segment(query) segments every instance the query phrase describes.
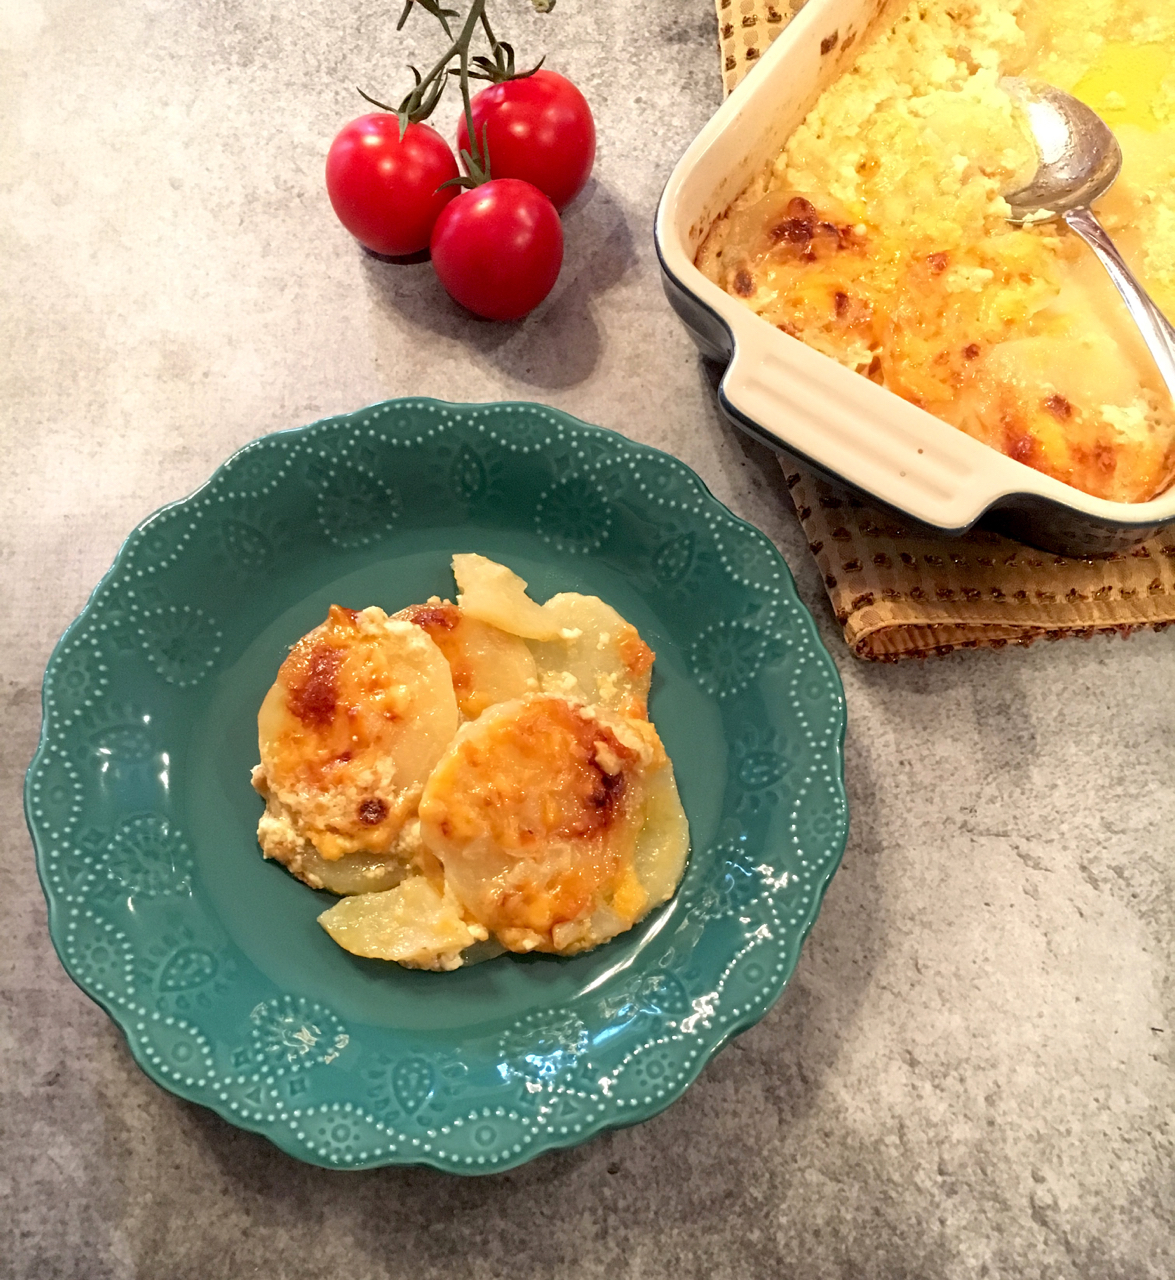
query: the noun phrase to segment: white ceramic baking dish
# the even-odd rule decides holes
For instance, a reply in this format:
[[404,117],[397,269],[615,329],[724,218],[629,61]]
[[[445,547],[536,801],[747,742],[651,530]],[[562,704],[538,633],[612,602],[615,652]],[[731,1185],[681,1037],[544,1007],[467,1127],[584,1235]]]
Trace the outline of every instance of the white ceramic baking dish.
[[810,0],[697,137],[671,175],[657,210],[655,236],[667,297],[704,354],[728,364],[718,392],[723,410],[737,425],[899,513],[943,533],[960,534],[979,520],[1034,545],[1071,555],[1100,556],[1141,541],[1175,521],[1175,488],[1146,503],[1126,504],[1095,498],[999,453],[782,332],[707,279],[694,265],[696,250],[712,224],[759,170],[777,154],[826,86],[850,64],[875,24],[893,18],[895,0]]

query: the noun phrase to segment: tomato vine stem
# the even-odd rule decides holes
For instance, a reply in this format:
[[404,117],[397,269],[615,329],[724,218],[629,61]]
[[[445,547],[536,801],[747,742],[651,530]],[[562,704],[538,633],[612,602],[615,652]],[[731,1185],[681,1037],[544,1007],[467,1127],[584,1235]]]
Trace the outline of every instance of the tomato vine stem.
[[[491,169],[486,132],[479,141],[473,121],[470,87],[471,78],[496,83],[532,75],[542,66],[542,60],[528,71],[516,72],[514,47],[495,36],[486,11],[486,0],[472,0],[458,33],[454,37],[450,21],[461,16],[458,10],[443,8],[440,0],[406,0],[395,29],[402,30],[415,5],[422,8],[439,22],[450,43],[445,52],[423,76],[415,66],[410,67],[415,81],[414,86],[394,108],[356,87],[367,103],[398,116],[401,138],[409,125],[427,119],[438,105],[450,76],[456,76],[460,84],[469,148],[460,152],[468,173],[445,184],[474,187],[490,180]],[[479,55],[471,57],[471,46],[479,26],[489,46],[490,57]],[[554,6],[554,0],[531,0],[536,12],[549,12]]]

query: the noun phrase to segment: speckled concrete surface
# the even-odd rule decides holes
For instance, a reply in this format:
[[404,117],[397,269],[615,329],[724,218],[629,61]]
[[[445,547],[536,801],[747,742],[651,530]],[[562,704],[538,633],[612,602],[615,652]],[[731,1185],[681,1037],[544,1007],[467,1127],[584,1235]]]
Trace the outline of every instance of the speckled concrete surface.
[[[898,669],[859,666],[844,651],[772,460],[721,422],[711,379],[661,298],[649,232],[655,200],[674,161],[720,99],[711,0],[565,0],[544,20],[522,0],[500,0],[502,29],[583,84],[602,135],[595,182],[567,217],[568,260],[554,297],[525,324],[504,329],[471,321],[445,300],[426,265],[394,269],[366,261],[333,222],[319,179],[329,137],[360,106],[350,84],[391,92],[406,56],[384,4],[206,0],[5,0],[0,6],[0,326],[4,456],[0,543],[7,631],[0,794],[5,923],[0,935],[0,1275],[22,1277],[378,1277],[919,1277],[1143,1278],[1175,1273],[1172,1042],[1175,815],[1175,634],[966,655]],[[682,1101],[654,1121],[496,1178],[463,1182],[422,1170],[339,1175],[298,1165],[256,1138],[162,1092],[136,1069],[112,1023],[67,980],[50,947],[18,793],[39,730],[39,679],[50,649],[137,520],[199,484],[232,449],[258,434],[402,393],[539,399],[675,452],[782,547],[844,675],[851,717],[847,751],[853,826],[848,850],[790,989],[768,1018],[718,1057]]]

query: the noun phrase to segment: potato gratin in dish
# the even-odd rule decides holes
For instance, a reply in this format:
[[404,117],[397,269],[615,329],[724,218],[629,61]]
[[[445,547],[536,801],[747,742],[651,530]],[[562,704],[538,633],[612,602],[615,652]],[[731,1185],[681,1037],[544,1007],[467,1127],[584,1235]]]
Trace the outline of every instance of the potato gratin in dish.
[[1042,80],[1075,94],[1099,112],[1115,132],[1125,157],[1122,176],[1095,209],[1159,307],[1175,316],[1175,4],[1153,0],[915,0],[864,49],[851,69],[825,90],[775,162],[715,222],[697,253],[698,269],[764,319],[1008,456],[1099,498],[1146,502],[1175,479],[1175,408],[1124,305],[1092,252],[1061,223],[1015,227],[1002,194],[1027,184],[1038,158],[1025,121],[998,82],[1006,74]]
[[669,760],[646,709],[654,655],[631,625],[598,597],[560,593],[541,606],[526,595],[526,583],[507,568],[472,554],[453,556],[457,604],[435,598],[390,617],[376,606],[357,611],[334,605],[326,621],[293,646],[259,712],[260,759],[252,783],[267,802],[257,830],[262,851],[311,886],[343,898],[318,918],[331,937],[348,951],[417,968],[448,970],[507,951],[575,954],[628,930],[674,893],[690,848],[688,827]]

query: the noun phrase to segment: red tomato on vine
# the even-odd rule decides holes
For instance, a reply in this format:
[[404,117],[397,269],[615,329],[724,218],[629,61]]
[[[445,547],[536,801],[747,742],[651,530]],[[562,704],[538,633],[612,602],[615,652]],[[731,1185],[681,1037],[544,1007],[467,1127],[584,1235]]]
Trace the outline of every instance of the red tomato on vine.
[[409,123],[402,136],[397,115],[381,112],[362,116],[345,126],[332,143],[326,162],[326,181],[329,198],[340,221],[360,243],[376,253],[394,256],[411,255],[427,247],[437,217],[456,194],[456,188],[441,185],[459,176],[456,158],[441,134],[424,123]]
[[[478,142],[487,141],[492,178],[515,178],[529,182],[545,193],[559,210],[571,202],[586,184],[594,162],[596,143],[594,120],[584,96],[568,79],[543,67],[532,74],[490,85],[472,98],[472,117]],[[470,151],[468,125],[463,116],[458,129],[458,151]]]
[[546,297],[554,285],[562,263],[563,237],[559,214],[545,194],[528,182],[500,177],[465,191],[445,207],[435,224],[430,245],[433,266],[444,287],[455,300],[478,315],[493,320],[516,320],[530,312]]

